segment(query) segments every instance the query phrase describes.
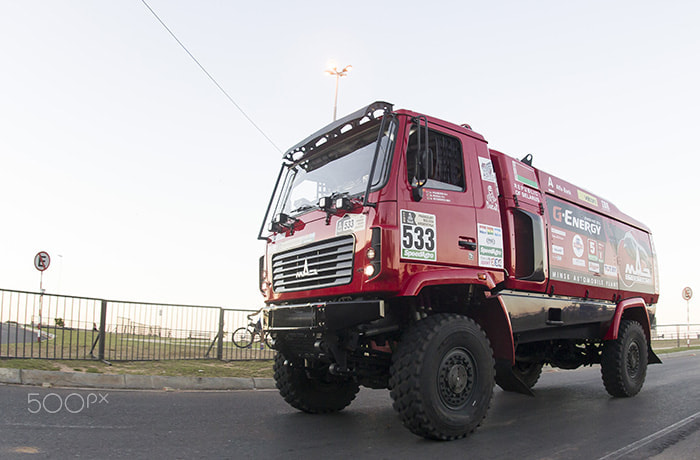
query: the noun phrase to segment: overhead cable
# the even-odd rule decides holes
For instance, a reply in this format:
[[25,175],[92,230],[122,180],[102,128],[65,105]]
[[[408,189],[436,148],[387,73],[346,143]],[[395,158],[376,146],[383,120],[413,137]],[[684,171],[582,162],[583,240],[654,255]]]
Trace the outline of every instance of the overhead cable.
[[145,0],[140,0],[158,21],[204,73],[216,86],[224,95],[242,114],[262,135],[278,152],[282,153],[281,149],[270,139],[267,135],[251,118],[233,99],[227,92],[205,68],[178,38],[149,5]]

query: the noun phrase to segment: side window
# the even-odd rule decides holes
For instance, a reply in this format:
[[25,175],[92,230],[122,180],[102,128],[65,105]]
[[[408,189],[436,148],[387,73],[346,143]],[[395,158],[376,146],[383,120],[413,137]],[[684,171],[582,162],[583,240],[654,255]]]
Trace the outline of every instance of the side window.
[[[465,183],[464,166],[461,142],[456,138],[437,131],[429,130],[429,137],[428,146],[430,153],[430,173],[425,188],[455,191],[465,191]],[[417,127],[413,126],[410,133],[406,158],[407,162],[408,180],[412,185],[416,185],[416,173],[418,166],[420,151],[419,153]]]

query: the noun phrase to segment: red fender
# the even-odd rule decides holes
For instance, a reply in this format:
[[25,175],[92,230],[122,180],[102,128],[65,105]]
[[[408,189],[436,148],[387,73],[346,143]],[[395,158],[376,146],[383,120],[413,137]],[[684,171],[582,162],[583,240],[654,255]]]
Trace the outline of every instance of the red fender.
[[458,269],[450,268],[434,269],[427,270],[413,274],[400,292],[400,296],[415,296],[419,294],[422,289],[428,286],[451,284],[476,285],[484,286],[488,289],[494,289],[498,283],[503,282],[502,274],[486,271],[467,268]]
[[515,364],[514,344],[512,328],[511,322],[505,306],[500,297],[491,297],[478,307],[474,307],[470,310],[471,316],[482,328],[486,334],[491,344],[493,351],[495,360],[505,360],[510,362],[511,366]]
[[621,320],[624,314],[629,319],[633,319],[641,324],[645,332],[647,338],[647,342],[651,344],[651,333],[650,322],[645,301],[641,298],[629,298],[618,303],[611,323],[603,340],[613,340],[617,339]]

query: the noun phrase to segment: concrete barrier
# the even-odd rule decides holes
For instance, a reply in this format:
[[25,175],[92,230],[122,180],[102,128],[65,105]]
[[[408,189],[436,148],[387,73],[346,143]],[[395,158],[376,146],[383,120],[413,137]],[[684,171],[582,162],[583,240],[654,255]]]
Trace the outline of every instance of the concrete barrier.
[[274,380],[269,378],[210,377],[164,376],[125,374],[107,374],[87,373],[0,368],[0,383],[58,387],[72,387],[114,389],[179,390],[238,390],[275,389]]
[[20,369],[0,368],[0,382],[4,383],[13,384],[20,384],[21,382]]

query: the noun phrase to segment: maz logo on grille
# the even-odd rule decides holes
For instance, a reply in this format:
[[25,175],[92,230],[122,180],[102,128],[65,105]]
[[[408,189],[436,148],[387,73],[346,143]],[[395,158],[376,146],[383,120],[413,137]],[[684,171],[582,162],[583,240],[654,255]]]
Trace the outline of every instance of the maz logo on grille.
[[308,259],[304,259],[304,263],[303,270],[295,272],[295,278],[299,279],[300,278],[317,275],[318,274],[318,270],[317,269],[313,269],[309,270],[308,261]]

